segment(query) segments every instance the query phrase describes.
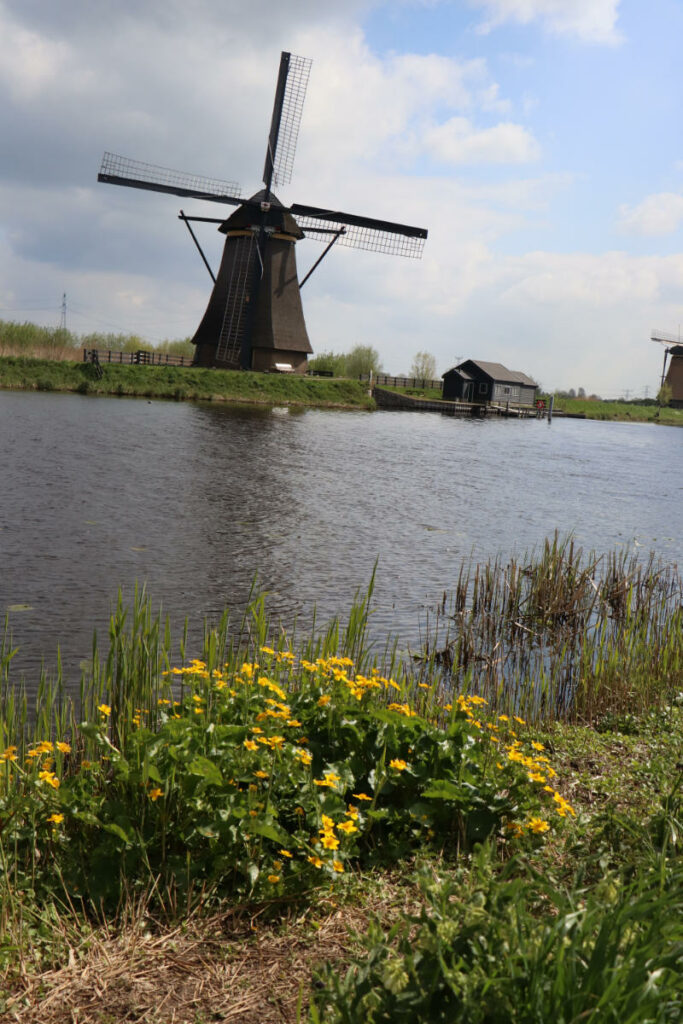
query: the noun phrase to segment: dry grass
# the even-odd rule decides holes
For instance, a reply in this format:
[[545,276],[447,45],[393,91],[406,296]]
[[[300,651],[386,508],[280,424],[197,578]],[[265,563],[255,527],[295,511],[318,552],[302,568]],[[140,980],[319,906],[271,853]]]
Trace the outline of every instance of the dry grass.
[[82,926],[64,924],[63,962],[46,970],[21,962],[2,987],[12,992],[0,1021],[9,1024],[182,1024],[207,1024],[218,1021],[246,1024],[290,1024],[305,1019],[312,972],[324,963],[338,963],[341,967],[357,949],[351,933],[365,931],[370,915],[377,915],[390,926],[402,910],[415,909],[416,891],[402,882],[384,877],[361,906],[354,899],[340,905],[324,896],[298,916],[293,912],[286,922],[268,923],[242,909],[210,916],[196,912],[179,925],[160,927],[141,914],[115,934],[104,926],[85,933]]
[[21,345],[14,345],[0,341],[0,358],[8,357],[38,359],[62,362],[62,361],[79,362],[83,359],[82,348],[64,347],[57,347],[49,345],[28,347]]

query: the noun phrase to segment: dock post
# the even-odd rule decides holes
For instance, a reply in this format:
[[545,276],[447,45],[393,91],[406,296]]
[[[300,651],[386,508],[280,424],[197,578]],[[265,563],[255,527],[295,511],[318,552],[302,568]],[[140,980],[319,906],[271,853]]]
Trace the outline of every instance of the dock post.
[[554,399],[554,395],[551,395],[549,401],[548,412],[547,416],[549,425],[552,421],[552,416]]

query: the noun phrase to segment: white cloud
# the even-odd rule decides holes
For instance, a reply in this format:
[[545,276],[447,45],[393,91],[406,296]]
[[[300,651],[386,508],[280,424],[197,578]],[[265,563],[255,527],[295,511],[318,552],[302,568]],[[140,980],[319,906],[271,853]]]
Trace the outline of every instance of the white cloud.
[[537,159],[540,154],[540,147],[531,134],[520,125],[508,122],[502,122],[488,129],[474,129],[469,120],[462,117],[456,117],[425,132],[424,141],[427,149],[436,159],[453,164],[489,163],[498,164],[511,164],[526,163]]
[[0,10],[0,79],[7,94],[20,101],[33,100],[55,85],[70,65],[70,51],[66,42],[52,40],[17,24]]
[[678,230],[683,218],[683,194],[666,192],[648,196],[636,206],[621,205],[619,209],[619,218],[618,225],[622,231],[631,234],[650,236],[660,236],[672,234]]
[[613,45],[622,40],[616,26],[620,0],[469,0],[472,5],[485,11],[486,19],[480,27],[481,31],[488,32],[507,22],[526,24],[537,21],[551,34],[575,36],[583,42]]

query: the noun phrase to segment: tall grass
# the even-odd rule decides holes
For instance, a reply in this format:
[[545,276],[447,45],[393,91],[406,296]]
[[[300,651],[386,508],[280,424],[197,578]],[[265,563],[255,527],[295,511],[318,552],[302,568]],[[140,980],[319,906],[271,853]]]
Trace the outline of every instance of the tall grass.
[[652,555],[644,561],[623,552],[585,555],[572,539],[546,540],[540,553],[506,561],[498,558],[485,564],[463,563],[454,590],[446,594],[430,627],[421,660],[424,676],[438,679],[448,691],[480,693],[498,710],[515,711],[531,719],[595,722],[605,716],[638,713],[668,701],[683,688],[683,582],[676,566],[659,564]]

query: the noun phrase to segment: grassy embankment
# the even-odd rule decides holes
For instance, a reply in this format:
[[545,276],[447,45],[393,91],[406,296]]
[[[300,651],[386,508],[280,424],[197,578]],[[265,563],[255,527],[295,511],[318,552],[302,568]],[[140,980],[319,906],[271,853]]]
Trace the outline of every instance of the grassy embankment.
[[583,414],[588,419],[656,423],[666,425],[683,426],[683,409],[677,409],[667,406],[661,407],[655,404],[644,405],[637,401],[631,402],[617,402],[582,399],[556,398],[554,406],[555,410],[573,414]]
[[33,359],[26,357],[0,357],[0,388],[48,391],[74,392],[91,395],[135,396],[164,399],[327,407],[374,408],[374,403],[367,393],[367,388],[357,381],[282,375],[167,366],[134,366],[102,364],[102,377],[97,377],[93,365],[77,362]]
[[282,632],[269,626],[261,600],[235,630],[225,620],[207,631],[201,659],[168,672],[169,635],[143,598],[112,617],[109,652],[84,677],[79,710],[45,679],[33,724],[19,694],[10,690],[11,652],[6,644],[1,728],[0,813],[2,1020],[91,1024],[238,1021],[411,1022],[678,1023],[683,1011],[683,823],[683,646],[681,580],[676,570],[613,555],[598,560],[557,541],[521,563],[463,567],[456,589],[441,608],[426,651],[406,664],[369,650],[366,634],[369,597],[355,604],[346,622],[292,647]]

